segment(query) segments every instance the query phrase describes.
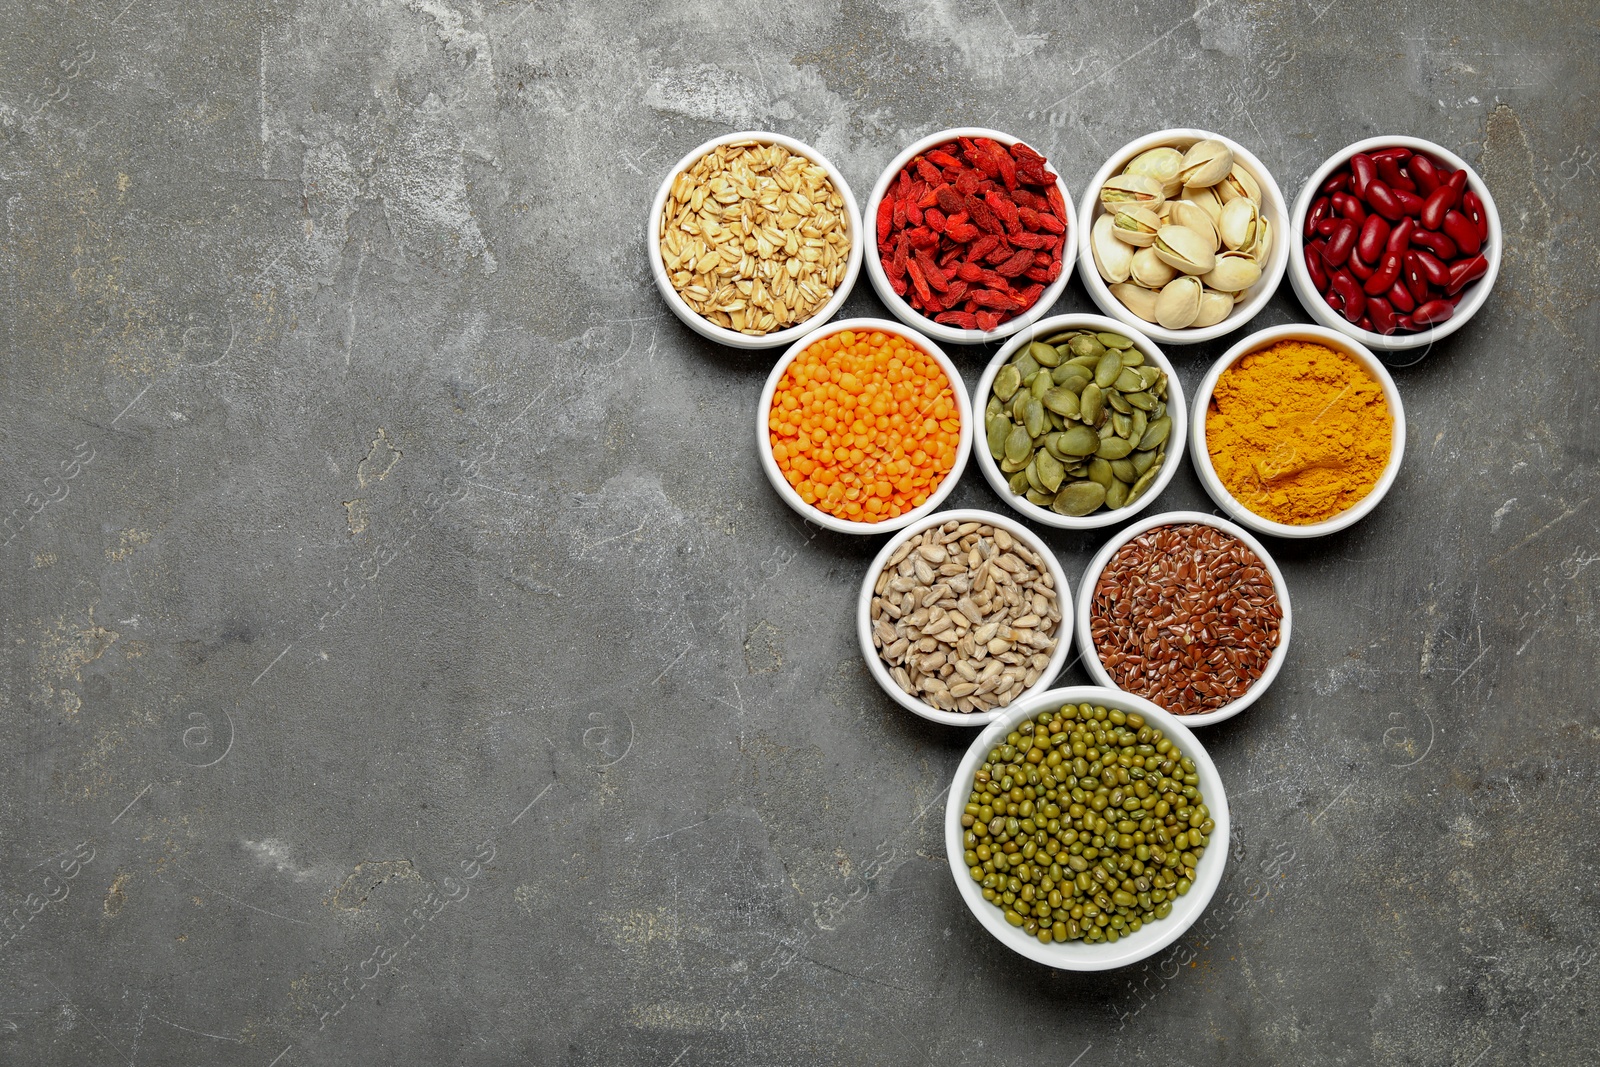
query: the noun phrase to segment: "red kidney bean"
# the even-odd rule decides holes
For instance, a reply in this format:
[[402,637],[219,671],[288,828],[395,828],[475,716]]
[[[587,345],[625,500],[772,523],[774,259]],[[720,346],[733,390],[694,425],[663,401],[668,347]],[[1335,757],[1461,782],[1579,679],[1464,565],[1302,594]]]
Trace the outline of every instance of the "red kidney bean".
[[1448,284],[1449,278],[1448,267],[1437,257],[1425,250],[1419,249],[1413,253],[1417,258],[1421,270],[1430,285],[1443,289]]
[[1455,296],[1467,285],[1481,277],[1487,272],[1488,264],[1486,257],[1478,255],[1468,259],[1461,260],[1449,266],[1449,281],[1445,288],[1447,294]]
[[1404,314],[1396,315],[1396,325],[1400,331],[1409,332],[1415,332],[1416,328],[1416,324],[1410,315]]
[[1425,200],[1414,192],[1401,189],[1393,189],[1392,193],[1401,208],[1407,215],[1416,216],[1422,211]]
[[1341,227],[1344,221],[1330,215],[1320,220],[1315,228],[1318,236],[1326,238]]
[[1467,217],[1456,211],[1450,210],[1445,213],[1442,226],[1445,234],[1455,241],[1462,253],[1470,256],[1478,254],[1482,247],[1482,239],[1477,228]]
[[1436,299],[1420,305],[1416,309],[1411,315],[1414,322],[1421,325],[1438,325],[1448,320],[1454,313],[1455,307],[1446,300]]
[[1407,214],[1391,189],[1379,180],[1375,179],[1368,183],[1362,198],[1372,209],[1391,221],[1397,221]]
[[1374,154],[1374,161],[1379,178],[1392,189],[1415,193],[1416,185],[1411,179],[1402,174],[1398,159],[1386,154]]
[[1404,253],[1410,245],[1413,236],[1416,231],[1414,220],[1408,217],[1401,220],[1394,226],[1386,243],[1386,251]]
[[1438,188],[1426,198],[1419,216],[1420,224],[1427,230],[1438,230],[1442,224],[1445,212],[1452,207],[1457,198],[1454,190],[1447,185]]
[[1321,253],[1323,245],[1315,242],[1305,246],[1303,251],[1306,267],[1314,288],[1320,292],[1325,291],[1328,286],[1328,278],[1324,267]]
[[1489,227],[1487,215],[1481,198],[1472,189],[1465,189],[1461,198],[1461,211],[1474,225],[1478,232],[1482,241],[1486,242],[1489,237]]
[[1364,314],[1356,324],[1358,328],[1369,332],[1373,332],[1373,323],[1370,314]]
[[[1347,175],[1349,186],[1357,196],[1365,199],[1367,188],[1376,176],[1376,168],[1371,158],[1365,154],[1357,153],[1350,159],[1350,170]],[[1324,192],[1336,191],[1324,186]],[[1345,176],[1341,171],[1341,176]]]
[[1332,207],[1337,214],[1352,221],[1358,226],[1362,225],[1366,218],[1367,214],[1360,200],[1352,194],[1345,192],[1339,192],[1332,195],[1331,199]]
[[1394,333],[1396,328],[1395,313],[1387,301],[1379,297],[1372,296],[1368,299],[1367,310],[1376,332],[1386,335]]
[[1346,319],[1353,323],[1357,322],[1365,312],[1366,296],[1352,275],[1345,270],[1334,271],[1330,280],[1330,284],[1342,303],[1341,312]]
[[1402,268],[1402,258],[1400,253],[1386,253],[1377,268],[1365,282],[1363,287],[1366,294],[1374,297],[1386,293],[1399,280]]
[[1428,156],[1416,152],[1408,162],[1408,170],[1417,183],[1419,191],[1426,197],[1446,181],[1446,177]]
[[1304,231],[1305,240],[1310,240],[1316,232],[1316,226],[1320,221],[1328,216],[1331,208],[1331,201],[1329,197],[1324,196],[1316,198],[1307,213]]
[[1403,280],[1397,281],[1386,296],[1389,303],[1400,312],[1407,313],[1413,311],[1416,305],[1416,301]]
[[1322,253],[1324,260],[1332,267],[1338,267],[1346,262],[1354,246],[1357,233],[1356,225],[1347,219],[1323,220],[1331,224],[1327,244]]
[[1323,195],[1327,195],[1350,188],[1352,181],[1351,174],[1344,172],[1340,172],[1326,180],[1320,190]]
[[1374,214],[1367,217],[1361,229],[1356,248],[1357,252],[1364,261],[1377,263],[1384,251],[1391,232],[1391,227],[1381,216]]
[[1370,265],[1360,260],[1353,249],[1346,263],[1346,268],[1360,281],[1364,282],[1371,277],[1376,268],[1376,264]]
[[1454,242],[1444,234],[1422,229],[1415,229],[1410,236],[1410,243],[1417,247],[1426,249],[1443,260],[1448,261],[1452,260],[1459,254],[1459,250]]
[[1401,146],[1390,147],[1376,152],[1368,153],[1375,163],[1382,159],[1391,159],[1398,163],[1404,163],[1412,159],[1413,153],[1411,149]]
[[1402,276],[1406,286],[1416,303],[1420,304],[1430,300],[1429,283],[1421,265],[1417,258],[1419,253],[1412,251],[1403,255],[1404,264]]

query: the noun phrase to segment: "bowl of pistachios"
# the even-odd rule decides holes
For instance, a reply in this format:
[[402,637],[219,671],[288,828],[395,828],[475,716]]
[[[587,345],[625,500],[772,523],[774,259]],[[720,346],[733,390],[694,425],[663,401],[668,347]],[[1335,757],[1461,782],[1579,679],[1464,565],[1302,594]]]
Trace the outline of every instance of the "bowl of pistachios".
[[1014,336],[993,358],[976,386],[972,410],[982,413],[973,435],[974,456],[986,481],[1009,507],[1037,523],[1065,529],[1093,529],[1123,522],[1148,506],[1168,486],[1182,461],[1187,435],[1187,407],[1178,377],[1166,355],[1144,332],[1102,315],[1072,314],[1045,318]]
[[1204,130],[1169,129],[1138,138],[1113,154],[1087,186],[1079,213],[1080,256],[1092,268],[1082,272],[1090,297],[1104,313],[1164,344],[1191,344],[1215,339],[1248,323],[1268,302],[1288,267],[1288,214],[1280,187],[1259,159],[1235,141]]

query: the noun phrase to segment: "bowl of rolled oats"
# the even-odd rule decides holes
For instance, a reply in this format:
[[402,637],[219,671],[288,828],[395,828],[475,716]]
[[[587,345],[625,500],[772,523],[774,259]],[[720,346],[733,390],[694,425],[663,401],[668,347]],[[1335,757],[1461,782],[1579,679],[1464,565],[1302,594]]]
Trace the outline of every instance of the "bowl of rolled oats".
[[658,289],[671,310],[696,333],[733,348],[758,349],[785,346],[835,315],[860,273],[863,251],[861,214],[842,172],[816,150],[795,139],[772,132],[744,131],[715,138],[689,152],[671,169],[653,201],[647,229],[651,267]]

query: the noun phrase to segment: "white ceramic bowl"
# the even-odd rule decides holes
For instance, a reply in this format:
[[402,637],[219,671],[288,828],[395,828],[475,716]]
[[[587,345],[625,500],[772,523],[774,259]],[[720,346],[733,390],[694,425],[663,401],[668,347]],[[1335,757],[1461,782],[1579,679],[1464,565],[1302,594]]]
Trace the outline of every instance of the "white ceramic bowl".
[[[989,362],[974,391],[972,405],[975,416],[973,451],[979,468],[991,488],[1007,505],[1034,522],[1065,529],[1088,530],[1123,522],[1142,511],[1168,486],[1180,465],[1187,442],[1188,412],[1180,380],[1168,357],[1143,332],[1122,322],[1093,314],[1068,314],[1042,320],[1010,340]],[[1103,509],[1084,517],[1065,516],[1012,493],[1007,478],[988,450],[986,433],[981,430],[983,415],[995,377],[1019,348],[1054,334],[1077,329],[1112,332],[1128,337],[1148,361],[1166,372],[1168,379],[1168,414],[1172,420],[1167,455],[1160,473],[1139,500],[1116,511]]]
[[[970,400],[958,370],[946,354],[933,342],[901,324],[882,319],[858,318],[829,323],[795,341],[779,360],[769,375],[759,401],[756,434],[757,451],[763,471],[784,502],[804,518],[836,532],[869,535],[887,533],[907,526],[936,511],[953,490],[964,470],[971,450],[973,419]],[[895,518],[870,523],[839,519],[804,501],[783,476],[772,453],[769,435],[769,414],[777,386],[796,357],[812,344],[844,331],[866,332],[879,331],[904,338],[934,358],[943,371],[954,394],[961,425],[954,465],[941,483],[923,504]]]
[[[1289,258],[1287,202],[1273,176],[1256,156],[1230,138],[1198,129],[1168,129],[1136,139],[1114,153],[1086,187],[1078,214],[1082,222],[1079,231],[1080,256],[1086,266],[1081,276],[1092,300],[1102,311],[1160,343],[1184,345],[1213,340],[1244,326],[1264,308],[1282,280]],[[1090,243],[1093,224],[1102,211],[1099,205],[1099,191],[1107,179],[1121,172],[1134,157],[1151,148],[1169,146],[1184,150],[1202,139],[1222,140],[1233,152],[1236,160],[1257,179],[1262,191],[1261,213],[1272,225],[1271,248],[1260,279],[1241,303],[1221,322],[1206,327],[1171,330],[1137,317],[1116,298],[1094,264]]]
[[[667,305],[679,319],[702,336],[732,347],[751,350],[773,348],[788,344],[824,323],[841,307],[859,276],[865,239],[859,207],[842,172],[817,150],[793,138],[767,131],[742,131],[713,138],[689,152],[670,169],[653,200],[647,220],[647,252],[656,285]],[[715,325],[692,309],[676,291],[667,273],[660,247],[661,216],[674,179],[717,146],[740,141],[753,141],[778,144],[821,165],[843,199],[848,215],[851,239],[845,274],[831,298],[811,317],[795,325],[760,336],[753,336]]]
[[[1073,603],[1067,578],[1056,556],[1040,538],[1021,522],[988,511],[960,509],[937,513],[903,529],[888,541],[869,566],[858,597],[857,623],[859,645],[873,677],[884,691],[900,705],[930,721],[956,726],[985,726],[1032,694],[1048,689],[1064,666],[1072,641]],[[1025,690],[1011,705],[986,712],[966,713],[939,709],[905,692],[891,677],[886,663],[872,642],[871,604],[877,579],[891,556],[907,540],[926,529],[948,521],[982,522],[1004,530],[1042,558],[1054,582],[1062,615],[1056,634],[1056,644],[1046,668],[1035,685]]]
[[[1403,459],[1406,431],[1401,397],[1390,373],[1367,347],[1342,333],[1318,325],[1287,324],[1252,333],[1227,351],[1210,369],[1196,392],[1191,423],[1191,449],[1193,462],[1203,486],[1214,501],[1238,523],[1261,534],[1289,538],[1310,538],[1330,534],[1351,526],[1377,507],[1396,479]],[[1299,525],[1279,523],[1260,516],[1238,501],[1221,482],[1210,460],[1206,442],[1206,414],[1213,391],[1223,371],[1243,356],[1283,340],[1301,340],[1326,346],[1346,354],[1362,365],[1381,385],[1393,420],[1391,454],[1380,478],[1368,494],[1349,509],[1321,522]]]
[[960,137],[986,137],[1008,146],[1023,140],[997,130],[974,127],[963,127],[941,131],[915,142],[891,161],[874,186],[864,212],[867,229],[866,268],[874,290],[893,314],[903,322],[940,341],[959,344],[974,344],[998,340],[1019,331],[1045,314],[1065,290],[1078,254],[1078,243],[1075,236],[1077,221],[1072,198],[1055,163],[1048,164],[1057,175],[1056,185],[1061,195],[1068,218],[1062,253],[1063,268],[1060,277],[1050,284],[1027,311],[1001,324],[993,331],[967,330],[936,322],[913,309],[890,285],[878,252],[876,236],[877,213],[886,190],[913,157]]
[[1101,662],[1090,628],[1091,607],[1095,588],[1104,569],[1119,550],[1135,538],[1157,527],[1184,524],[1198,524],[1212,527],[1233,536],[1246,545],[1260,558],[1271,579],[1282,614],[1278,643],[1263,673],[1244,694],[1217,710],[1200,714],[1181,715],[1181,720],[1188,726],[1208,725],[1234,717],[1258,700],[1278,675],[1286,658],[1291,634],[1292,616],[1287,584],[1281,571],[1264,546],[1246,530],[1233,523],[1210,514],[1195,512],[1171,512],[1141,519],[1116,535],[1094,556],[1086,569],[1076,602],[1075,623],[1078,645],[1083,663],[1096,683],[1107,688],[1119,688]]
[[[1015,703],[975,739],[955,772],[947,803],[945,834],[950,867],[963,901],[985,929],[1009,948],[1034,961],[1063,970],[1098,971],[1129,965],[1161,951],[1182,936],[1203,914],[1221,880],[1226,862],[1230,823],[1226,793],[1216,767],[1194,734],[1179,720],[1147,700],[1114,689],[1084,686],[1042,691]],[[1000,908],[984,900],[964,861],[962,815],[972,789],[973,777],[991,750],[1025,719],[1068,703],[1096,705],[1138,712],[1195,763],[1201,794],[1215,825],[1189,893],[1176,898],[1170,914],[1113,943],[1054,942],[1047,944],[1007,923]]]
[[[1458,156],[1433,142],[1411,136],[1377,136],[1356,142],[1331,156],[1305,183],[1296,199],[1291,227],[1293,251],[1289,264],[1291,285],[1306,311],[1320,324],[1345,334],[1372,349],[1399,351],[1429,346],[1460,329],[1486,302],[1500,269],[1503,232],[1495,201],[1476,171]],[[1482,201],[1488,222],[1489,236],[1482,253],[1489,262],[1485,275],[1469,285],[1453,316],[1443,324],[1417,332],[1386,335],[1362,329],[1329,306],[1314,286],[1305,262],[1304,224],[1308,213],[1323,183],[1354,155],[1390,147],[1403,147],[1430,155],[1434,160],[1467,172],[1467,185]]]

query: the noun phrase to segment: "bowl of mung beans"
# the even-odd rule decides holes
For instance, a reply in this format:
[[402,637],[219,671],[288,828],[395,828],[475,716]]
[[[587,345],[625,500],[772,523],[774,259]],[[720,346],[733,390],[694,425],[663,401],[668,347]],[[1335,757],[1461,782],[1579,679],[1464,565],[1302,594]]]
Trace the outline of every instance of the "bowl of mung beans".
[[784,502],[803,517],[835,532],[872,535],[898,530],[937,510],[958,483],[971,450],[972,418],[969,398],[956,366],[935,343],[902,324],[880,319],[850,319],[827,324],[795,342],[770,372],[758,406],[757,449],[763,471]]
[[1157,953],[1183,935],[1204,912],[1222,878],[1229,836],[1229,810],[1221,778],[1201,744],[1182,722],[1146,699],[1108,688],[1084,686],[1048,690],[1029,695],[1003,711],[975,740],[955,772],[947,805],[945,832],[950,867],[961,897],[981,925],[1007,947],[1039,963],[1066,970],[1097,971],[1128,965]]
[[1288,653],[1293,618],[1285,578],[1265,546],[1241,526],[1204,512],[1170,512],[1140,519],[1108,540],[1087,566],[1076,605],[1076,633],[1083,664],[1096,683],[1148,698],[1192,727],[1230,719],[1256,702],[1276,678]]
[[983,726],[993,721],[1010,704],[1050,685],[1064,665],[1071,642],[1072,602],[1065,572],[1049,547],[1023,523],[986,510],[953,510],[936,513],[903,529],[888,541],[869,566],[859,596],[857,617],[859,646],[875,680],[899,705],[931,721],[954,726]]
[[793,138],[767,131],[745,131],[718,136],[693,149],[670,169],[653,200],[647,222],[648,256],[656,285],[670,310],[696,333],[734,348],[759,349],[785,346],[836,314],[859,276],[863,252],[861,214],[842,172],[816,149]]

